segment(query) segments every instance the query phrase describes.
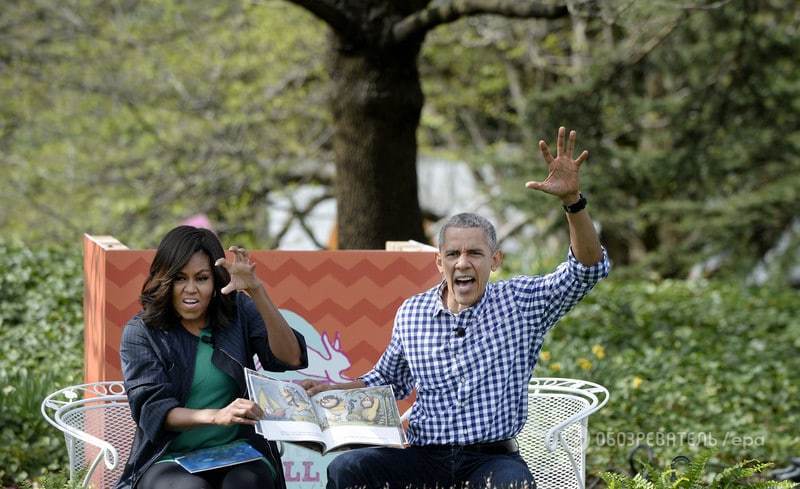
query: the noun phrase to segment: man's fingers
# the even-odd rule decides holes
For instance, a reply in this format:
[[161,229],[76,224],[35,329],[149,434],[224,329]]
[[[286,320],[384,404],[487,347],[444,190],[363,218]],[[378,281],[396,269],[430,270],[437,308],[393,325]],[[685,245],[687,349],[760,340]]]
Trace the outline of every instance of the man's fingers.
[[314,388],[321,384],[317,381],[312,380],[308,379],[307,379],[300,381],[300,386],[307,391]]
[[544,183],[542,182],[534,181],[530,181],[525,184],[526,188],[537,190],[544,190]]
[[571,159],[574,151],[576,139],[576,131],[572,130],[569,134],[566,151],[566,156]]
[[315,395],[321,392],[328,390],[328,386],[324,384],[319,384],[309,389],[307,389],[307,393],[311,396]]
[[549,165],[553,162],[553,158],[550,152],[548,145],[543,140],[539,140],[539,147],[542,154],[547,164]]
[[555,196],[552,184],[547,183],[543,182],[532,181],[525,184],[527,188],[536,190],[544,192]]
[[558,130],[557,143],[557,158],[564,154],[565,133],[565,127],[561,126]]
[[577,165],[581,165],[582,163],[588,159],[589,154],[588,150],[584,150],[579,157],[575,160]]

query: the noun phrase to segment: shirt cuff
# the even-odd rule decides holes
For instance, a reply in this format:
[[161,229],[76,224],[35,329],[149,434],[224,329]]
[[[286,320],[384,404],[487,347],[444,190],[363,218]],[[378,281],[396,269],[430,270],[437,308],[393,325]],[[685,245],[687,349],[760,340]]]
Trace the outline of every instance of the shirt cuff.
[[370,387],[383,385],[387,385],[387,383],[381,374],[374,369],[373,369],[368,372],[359,378],[367,387]]
[[569,273],[581,282],[591,283],[595,283],[608,275],[611,265],[605,248],[601,246],[602,253],[602,257],[596,264],[589,266],[582,264],[574,255],[570,245],[568,253],[568,261]]

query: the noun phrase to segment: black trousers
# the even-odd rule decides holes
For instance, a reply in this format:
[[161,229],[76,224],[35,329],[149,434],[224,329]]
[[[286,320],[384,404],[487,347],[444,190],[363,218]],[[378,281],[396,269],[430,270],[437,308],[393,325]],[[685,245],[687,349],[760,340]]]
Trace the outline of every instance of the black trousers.
[[157,463],[147,470],[137,485],[137,489],[275,489],[275,481],[269,468],[263,461],[258,460],[247,463],[191,474],[176,463],[172,462]]
[[435,446],[411,446],[403,449],[382,447],[359,448],[342,453],[332,460],[327,470],[328,481],[325,489],[349,489],[356,488],[379,489],[431,489],[435,488],[456,489],[536,489],[536,484],[530,471],[518,452],[504,453],[474,451],[464,447],[439,445]]

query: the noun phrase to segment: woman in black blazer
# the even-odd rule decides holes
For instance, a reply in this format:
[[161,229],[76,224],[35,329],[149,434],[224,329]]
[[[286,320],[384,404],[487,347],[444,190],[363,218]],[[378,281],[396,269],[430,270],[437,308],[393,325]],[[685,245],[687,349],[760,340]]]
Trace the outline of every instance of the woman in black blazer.
[[[254,272],[255,267],[244,248],[230,247],[234,260],[228,260],[217,237],[209,230],[180,225],[168,233],[160,243],[141,293],[142,311],[129,321],[124,330],[120,351],[126,390],[137,430],[129,458],[117,488],[158,489],[285,488],[282,466],[275,444],[255,433],[254,424],[264,415],[258,405],[247,399],[243,368],[254,368],[253,356],[257,354],[264,369],[275,371],[306,368],[308,360],[304,338],[288,326]],[[226,445],[231,442],[248,444],[262,455],[262,459],[191,474],[175,462],[175,458],[197,450]]]

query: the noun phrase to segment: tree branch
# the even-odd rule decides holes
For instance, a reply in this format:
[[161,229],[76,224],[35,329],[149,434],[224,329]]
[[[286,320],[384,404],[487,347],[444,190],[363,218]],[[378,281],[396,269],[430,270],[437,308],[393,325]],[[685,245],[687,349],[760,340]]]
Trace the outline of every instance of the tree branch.
[[342,10],[336,7],[333,1],[327,0],[286,0],[305,9],[327,24],[336,31],[340,33],[346,33],[352,31],[356,25],[348,15]]
[[392,32],[396,42],[401,42],[413,36],[423,34],[440,25],[455,21],[464,17],[485,14],[493,14],[516,18],[537,18],[552,19],[566,17],[569,13],[566,6],[549,6],[531,1],[511,0],[449,0],[443,3],[436,3],[401,20],[393,26]]

